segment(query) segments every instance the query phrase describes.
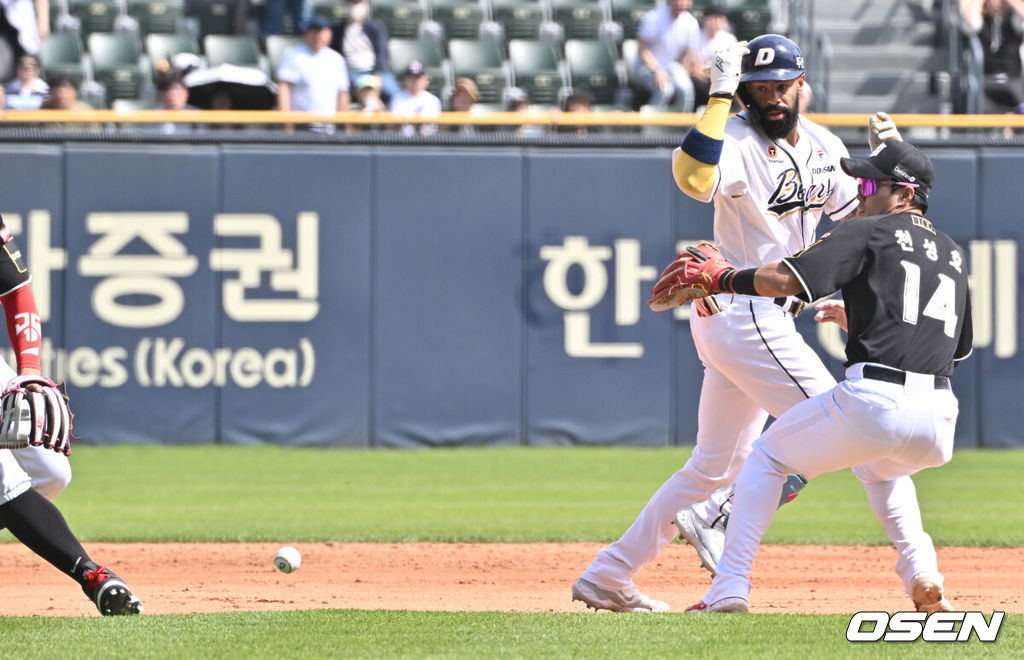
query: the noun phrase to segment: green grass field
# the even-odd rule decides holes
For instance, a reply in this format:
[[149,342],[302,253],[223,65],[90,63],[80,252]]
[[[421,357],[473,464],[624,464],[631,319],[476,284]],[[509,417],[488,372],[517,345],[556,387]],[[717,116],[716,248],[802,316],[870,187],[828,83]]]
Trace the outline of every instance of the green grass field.
[[[480,449],[400,451],[353,451],[236,447],[79,448],[74,454],[75,482],[56,502],[84,541],[496,541],[611,541],[625,529],[656,487],[685,461],[687,449]],[[445,613],[324,610],[304,612],[161,616],[121,619],[0,618],[0,631],[7,657],[487,657],[877,657],[986,655],[1012,658],[1024,654],[1024,629],[1017,616],[1007,616],[996,644],[850,644],[844,640],[848,616],[775,615],[761,614],[739,616]],[[938,545],[1024,546],[1024,452],[964,451],[945,467],[915,476],[926,525]],[[848,471],[814,479],[795,506],[783,507],[769,533],[768,543],[887,544],[859,485]],[[6,567],[8,579],[17,579],[14,567]],[[14,540],[4,531],[0,540]]]

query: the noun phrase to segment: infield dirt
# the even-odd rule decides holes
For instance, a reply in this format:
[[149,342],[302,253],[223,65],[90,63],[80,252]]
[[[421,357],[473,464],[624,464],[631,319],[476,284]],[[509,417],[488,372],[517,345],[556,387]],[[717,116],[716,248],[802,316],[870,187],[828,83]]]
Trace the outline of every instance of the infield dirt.
[[[146,614],[190,613],[331,608],[461,611],[583,612],[583,604],[570,601],[570,586],[601,546],[594,543],[554,544],[443,544],[295,543],[285,541],[275,544],[85,544],[92,557],[118,573],[142,600]],[[751,611],[766,613],[850,613],[861,610],[905,610],[912,607],[893,569],[897,555],[891,547],[835,546],[769,546],[764,546],[755,563]],[[1024,599],[1019,586],[1024,573],[1024,548],[943,548],[938,551],[948,596],[956,609],[1024,613]],[[99,616],[76,584],[19,544],[0,544],[0,563],[7,577],[0,582],[0,616]],[[641,591],[669,603],[678,612],[702,597],[710,581],[691,548],[677,542],[635,578]],[[274,553],[283,545],[295,545],[303,555],[302,567],[295,573],[284,575],[273,567]]]

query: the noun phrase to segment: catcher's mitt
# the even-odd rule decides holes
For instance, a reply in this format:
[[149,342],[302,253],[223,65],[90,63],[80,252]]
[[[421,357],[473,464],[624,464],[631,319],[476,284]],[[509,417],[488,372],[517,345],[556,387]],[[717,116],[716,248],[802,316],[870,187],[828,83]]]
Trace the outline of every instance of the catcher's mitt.
[[[0,398],[0,448],[11,449],[32,446],[40,446],[69,455],[73,415],[69,408],[69,399],[65,392],[64,387],[42,376],[25,375],[17,377],[10,382]],[[29,389],[29,385],[37,385],[39,390]]]
[[701,241],[698,246],[687,246],[664,271],[652,289],[651,298],[646,304],[652,311],[662,311],[679,306],[691,300],[723,291],[718,285],[722,275],[736,269],[713,244],[707,241]]

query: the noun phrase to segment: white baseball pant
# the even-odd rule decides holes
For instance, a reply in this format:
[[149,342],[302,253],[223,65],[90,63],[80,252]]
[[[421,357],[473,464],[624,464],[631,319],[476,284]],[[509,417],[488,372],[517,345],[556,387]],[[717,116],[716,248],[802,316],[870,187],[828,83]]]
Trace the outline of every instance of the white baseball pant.
[[909,373],[903,385],[862,377],[863,363],[847,368],[847,379],[832,390],[795,406],[781,417],[754,444],[753,451],[736,482],[733,510],[726,534],[725,549],[717,568],[717,575],[704,600],[708,605],[726,597],[748,598],[750,586],[749,576],[755,555],[777,509],[776,504],[787,474],[798,472],[809,478],[850,467],[865,485],[872,508],[899,552],[896,568],[909,595],[912,578],[922,572],[938,572],[936,554],[930,536],[924,531],[911,473],[948,463],[952,455],[958,402],[951,390],[935,387],[935,376]]
[[689,461],[660,487],[621,538],[600,551],[582,577],[605,589],[622,590],[632,583],[632,576],[678,536],[673,520],[677,511],[702,501],[719,488],[730,485],[738,475],[755,439],[761,434],[769,414],[778,417],[797,404],[834,387],[835,380],[796,329],[792,317],[769,299],[728,294],[715,296],[723,312],[701,318],[693,308],[690,324],[697,352],[705,368],[698,413],[697,444]]

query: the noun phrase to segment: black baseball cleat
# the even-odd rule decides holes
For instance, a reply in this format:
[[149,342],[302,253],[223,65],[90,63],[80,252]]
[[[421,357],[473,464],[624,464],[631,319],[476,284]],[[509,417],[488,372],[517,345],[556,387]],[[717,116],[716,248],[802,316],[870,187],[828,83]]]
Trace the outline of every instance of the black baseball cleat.
[[96,568],[85,572],[84,577],[83,591],[96,605],[102,616],[137,615],[144,609],[138,598],[133,595],[127,586],[122,580],[102,566],[96,566]]

